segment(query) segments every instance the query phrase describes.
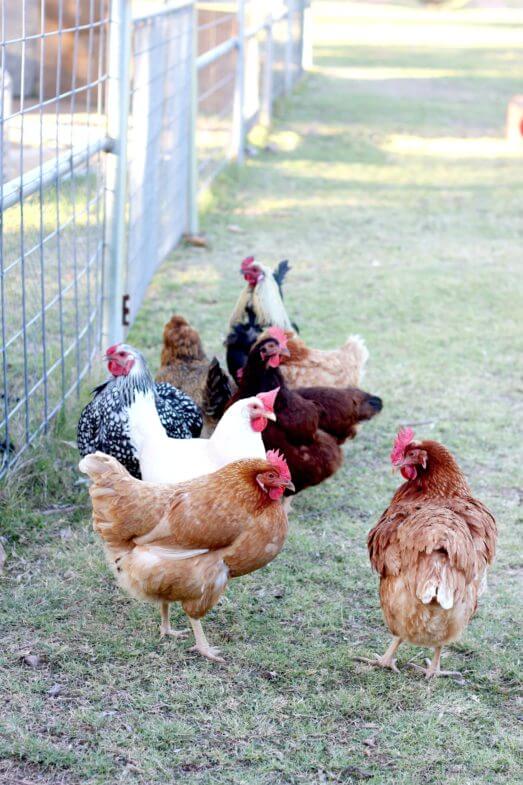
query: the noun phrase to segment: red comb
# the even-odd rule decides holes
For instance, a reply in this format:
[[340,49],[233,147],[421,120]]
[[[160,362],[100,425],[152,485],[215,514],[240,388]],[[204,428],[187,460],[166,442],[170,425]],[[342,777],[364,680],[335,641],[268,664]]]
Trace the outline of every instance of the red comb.
[[414,432],[412,428],[401,428],[396,437],[390,457],[392,464],[398,464],[403,460],[405,448],[414,440]]
[[241,268],[240,269],[243,274],[253,263],[255,261],[253,256],[249,256],[249,257],[244,258],[241,264]]
[[105,354],[108,355],[115,353],[118,348],[119,344],[116,344],[111,346],[107,349]]
[[266,410],[270,412],[274,412],[274,403],[280,389],[280,387],[279,387],[267,392],[258,393],[256,397],[260,399],[263,403]]
[[275,339],[277,341],[281,348],[286,348],[288,339],[286,334],[284,330],[277,326],[273,326],[268,329],[268,335]]
[[270,450],[266,452],[266,457],[269,462],[278,472],[282,478],[287,480],[291,480],[291,475],[286,461],[282,453],[277,450]]

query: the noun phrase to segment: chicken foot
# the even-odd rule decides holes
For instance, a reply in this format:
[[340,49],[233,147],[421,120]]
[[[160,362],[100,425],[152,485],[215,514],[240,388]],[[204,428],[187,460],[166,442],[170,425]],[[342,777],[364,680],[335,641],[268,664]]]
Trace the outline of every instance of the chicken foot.
[[218,648],[210,646],[207,640],[200,620],[189,617],[190,622],[193,630],[196,642],[196,645],[189,650],[192,651],[196,651],[205,657],[213,661],[224,663],[226,661],[221,657],[219,655],[220,651]]
[[355,657],[354,659],[374,666],[393,670],[394,672],[399,673],[396,663],[397,661],[394,656],[402,641],[400,637],[395,636],[386,651],[382,656],[375,654],[373,659],[361,657]]
[[162,601],[161,606],[161,617],[160,634],[162,638],[166,636],[181,638],[187,635],[187,631],[183,630],[173,630],[170,625],[169,616],[169,602],[165,601]]
[[459,671],[451,671],[441,670],[440,665],[442,647],[435,647],[432,662],[428,657],[425,661],[427,667],[425,668],[414,663],[407,663],[409,667],[420,671],[425,674],[425,678],[428,680],[439,676],[448,677],[456,677],[463,681],[464,681],[463,676]]

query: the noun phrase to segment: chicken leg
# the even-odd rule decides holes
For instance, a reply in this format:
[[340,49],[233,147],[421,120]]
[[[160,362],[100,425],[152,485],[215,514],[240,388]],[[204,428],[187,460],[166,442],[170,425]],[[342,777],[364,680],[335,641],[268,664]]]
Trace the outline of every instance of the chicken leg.
[[427,667],[425,668],[414,663],[408,663],[409,667],[424,673],[427,680],[440,676],[457,677],[463,681],[463,675],[457,671],[448,671],[440,669],[440,664],[442,647],[435,647],[434,652],[434,656],[431,662],[428,658],[425,660]]
[[390,669],[397,673],[399,673],[394,655],[402,642],[401,638],[394,636],[393,640],[385,652],[382,656],[374,655],[374,659],[372,659],[361,657],[354,657],[355,660],[367,663],[377,667]]
[[173,630],[170,625],[169,616],[169,602],[165,601],[161,601],[161,617],[160,634],[162,638],[166,636],[177,637],[182,637],[187,635],[187,631],[183,630]]
[[207,640],[200,620],[189,617],[190,622],[193,630],[196,642],[196,645],[189,650],[196,651],[205,657],[213,661],[224,663],[226,661],[221,657],[219,655],[219,649],[215,647],[210,646]]

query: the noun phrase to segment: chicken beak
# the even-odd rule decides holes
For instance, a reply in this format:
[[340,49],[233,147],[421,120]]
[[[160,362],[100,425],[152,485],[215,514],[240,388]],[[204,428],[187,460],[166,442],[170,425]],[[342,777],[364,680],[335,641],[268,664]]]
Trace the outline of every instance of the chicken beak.
[[265,411],[263,414],[263,416],[268,420],[272,420],[270,421],[276,422],[276,414],[273,412]]
[[286,489],[291,491],[294,492],[295,492],[295,487],[292,481],[288,481],[288,482],[286,485]]
[[290,350],[288,348],[284,347],[285,348],[280,348],[279,352],[280,356],[289,357],[291,356]]

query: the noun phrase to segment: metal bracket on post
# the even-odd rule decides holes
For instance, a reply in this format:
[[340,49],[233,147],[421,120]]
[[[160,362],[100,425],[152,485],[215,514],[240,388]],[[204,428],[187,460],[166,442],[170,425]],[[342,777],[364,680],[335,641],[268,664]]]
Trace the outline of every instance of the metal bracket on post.
[[130,71],[132,15],[131,0],[111,0],[110,19],[108,72],[108,85],[106,94],[108,134],[113,143],[112,150],[107,157],[106,192],[106,245],[108,252],[108,258],[104,283],[103,333],[105,344],[121,341],[124,335],[122,308],[126,243],[127,154],[128,120],[130,108]]
[[245,71],[245,0],[237,0],[237,40],[238,38],[236,77],[235,83],[234,106],[234,115],[233,151],[239,165],[244,164],[245,133],[245,116],[244,93]]
[[190,40],[190,55],[189,59],[191,72],[190,77],[190,93],[188,135],[188,172],[187,195],[187,230],[189,235],[196,235],[199,230],[198,201],[198,166],[197,141],[198,80],[198,68],[197,64],[198,52],[198,16],[197,5],[194,1],[192,5]]

